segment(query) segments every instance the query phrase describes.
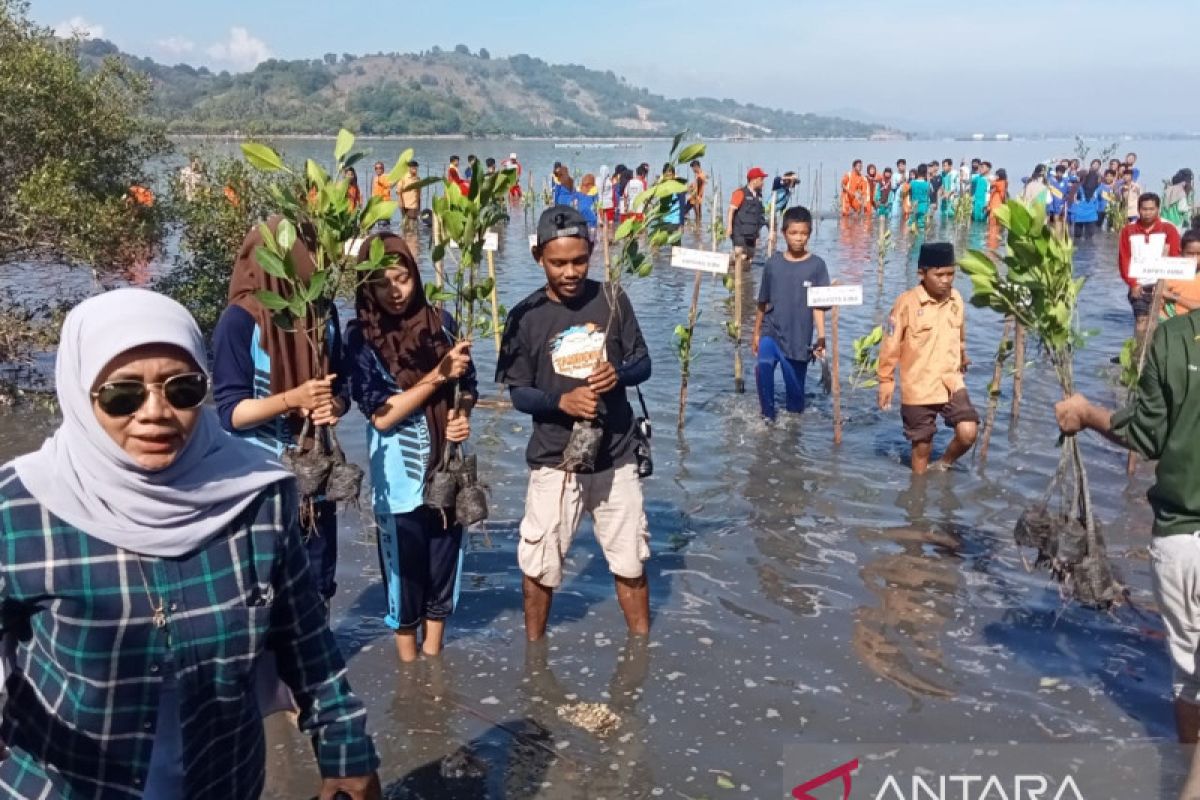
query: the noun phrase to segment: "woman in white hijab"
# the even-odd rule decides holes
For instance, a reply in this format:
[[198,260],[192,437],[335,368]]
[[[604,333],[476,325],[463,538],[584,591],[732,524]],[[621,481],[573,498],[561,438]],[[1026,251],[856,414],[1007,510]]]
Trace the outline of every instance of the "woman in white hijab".
[[0,467],[0,598],[10,654],[0,735],[11,753],[0,765],[0,793],[18,797],[258,798],[264,782],[264,735],[254,692],[256,663],[270,650],[300,709],[299,726],[313,737],[325,799],[341,792],[356,800],[378,797],[377,760],[361,703],[354,697],[309,570],[295,515],[297,504],[289,474],[255,447],[222,432],[212,410],[204,406],[210,383],[200,331],[185,309],[160,294],[124,288],[91,298],[73,309],[64,324],[55,368],[63,424],[40,450]]

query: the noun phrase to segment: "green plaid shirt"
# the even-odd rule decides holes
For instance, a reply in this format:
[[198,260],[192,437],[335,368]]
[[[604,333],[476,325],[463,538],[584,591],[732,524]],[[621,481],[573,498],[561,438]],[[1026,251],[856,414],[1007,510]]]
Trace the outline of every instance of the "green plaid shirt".
[[[347,682],[345,665],[327,625],[296,524],[297,499],[291,482],[271,486],[228,530],[191,555],[172,559],[142,558],[145,580],[137,556],[96,539],[56,518],[29,495],[10,465],[0,468],[0,590],[5,631],[19,637],[0,733],[12,754],[0,764],[0,796],[24,798],[138,798],[145,783],[153,744],[163,669],[174,668],[177,683],[187,798],[258,798],[264,784],[264,731],[254,691],[257,659],[268,649],[277,656],[279,673],[300,706],[299,727],[311,736],[323,776],[369,775],[379,763],[366,727],[366,713]],[[167,619],[165,627],[155,626],[150,596],[162,600]]]

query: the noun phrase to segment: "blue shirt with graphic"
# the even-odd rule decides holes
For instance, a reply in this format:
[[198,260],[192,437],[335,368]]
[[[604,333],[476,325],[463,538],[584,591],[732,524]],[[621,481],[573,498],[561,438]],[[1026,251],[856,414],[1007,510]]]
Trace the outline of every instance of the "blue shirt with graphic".
[[[366,435],[374,514],[379,517],[410,512],[422,505],[426,472],[432,450],[431,434],[423,407],[388,430],[380,431],[370,419],[393,396],[402,393],[386,366],[380,353],[365,337],[358,322],[354,320],[347,325],[346,359],[350,370],[351,396],[366,420]],[[462,392],[474,395],[477,391],[474,367],[459,381]],[[452,341],[456,327],[451,316],[443,311],[443,325],[447,337]]]

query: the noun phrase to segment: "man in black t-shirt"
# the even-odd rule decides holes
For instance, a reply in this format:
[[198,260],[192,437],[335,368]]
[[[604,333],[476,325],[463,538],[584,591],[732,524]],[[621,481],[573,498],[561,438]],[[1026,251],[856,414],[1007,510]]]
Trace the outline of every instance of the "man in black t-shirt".
[[[624,293],[586,278],[592,249],[587,221],[572,207],[555,206],[542,213],[532,254],[545,271],[547,283],[512,309],[507,320],[497,367],[497,381],[508,386],[515,409],[533,415],[534,427],[525,456],[532,471],[517,556],[522,570],[526,635],[531,642],[544,637],[554,589],[562,583],[562,566],[575,531],[585,512],[592,514],[596,536],[615,579],[617,597],[631,632],[645,635],[649,629],[649,599],[643,563],[649,556],[649,534],[636,466],[634,416],[625,390],[650,378],[650,358],[630,302]],[[597,420],[604,432],[593,472],[566,472],[564,452],[577,420]]]

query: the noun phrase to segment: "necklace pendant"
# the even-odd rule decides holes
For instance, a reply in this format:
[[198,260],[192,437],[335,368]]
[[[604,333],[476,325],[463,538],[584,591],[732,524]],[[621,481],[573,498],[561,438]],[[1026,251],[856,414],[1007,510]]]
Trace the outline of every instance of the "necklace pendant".
[[154,609],[153,623],[155,627],[161,629],[166,627],[167,623],[167,617],[162,607]]

